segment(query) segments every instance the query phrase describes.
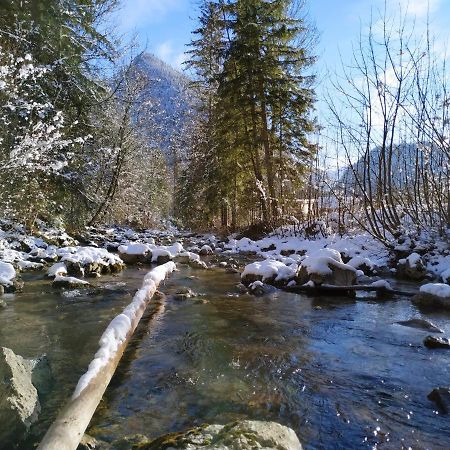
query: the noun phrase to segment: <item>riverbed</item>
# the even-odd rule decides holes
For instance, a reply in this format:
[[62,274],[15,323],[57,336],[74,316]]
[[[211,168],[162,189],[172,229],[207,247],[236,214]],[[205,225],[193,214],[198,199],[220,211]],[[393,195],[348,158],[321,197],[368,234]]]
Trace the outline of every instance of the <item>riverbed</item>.
[[[165,299],[146,314],[88,430],[94,437],[109,442],[135,433],[155,437],[168,432],[180,431],[202,423],[224,423],[243,418],[277,421],[294,429],[306,449],[414,448],[448,449],[450,445],[450,420],[439,412],[426,395],[435,387],[448,384],[450,377],[450,351],[425,349],[422,342],[428,332],[399,325],[394,322],[420,316],[433,322],[450,335],[450,314],[424,314],[407,299],[398,297],[381,302],[371,298],[351,299],[340,297],[312,298],[276,290],[262,298],[240,293],[238,288],[239,274],[226,273],[225,269],[196,270],[180,265],[179,270],[159,289],[165,293]],[[43,410],[21,450],[29,448],[42,437],[58,410],[70,396],[79,377],[85,370],[97,348],[98,339],[109,322],[131,299],[147,271],[129,267],[117,276],[103,277],[95,281],[97,289],[61,292],[56,290],[38,274],[27,276],[24,292],[6,298],[8,307],[0,312],[0,343],[27,358],[47,353],[54,378],[51,390],[43,400]],[[175,293],[181,287],[188,287],[202,296],[182,300],[177,299]]]

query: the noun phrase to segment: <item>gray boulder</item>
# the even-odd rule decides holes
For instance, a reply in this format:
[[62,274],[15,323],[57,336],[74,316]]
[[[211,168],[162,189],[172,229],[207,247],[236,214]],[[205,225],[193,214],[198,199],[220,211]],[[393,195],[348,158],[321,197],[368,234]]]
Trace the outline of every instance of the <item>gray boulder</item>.
[[450,309],[450,297],[442,297],[434,295],[429,293],[424,292],[420,292],[413,297],[412,296],[412,301],[415,305],[423,307],[429,309]]
[[322,284],[337,286],[350,286],[356,284],[356,280],[357,278],[355,270],[349,266],[345,267],[345,265],[330,264],[329,267],[332,273],[327,274],[312,272],[308,274],[308,270],[305,266],[301,266],[295,278],[296,283],[302,285],[308,283],[309,281],[313,281],[315,285],[324,285]]
[[293,430],[287,427],[274,422],[254,421],[249,421],[245,420],[225,425],[207,425],[192,429],[188,431],[180,433],[174,433],[163,436],[147,444],[141,444],[140,449],[144,450],[154,450],[166,448],[174,448],[182,450],[193,450],[197,449],[208,450],[252,450],[256,449],[263,450],[302,450],[302,446]]
[[1,347],[0,352],[0,442],[3,445],[9,442],[15,442],[28,431],[29,427],[36,421],[40,410],[40,405],[36,388],[32,385],[32,375],[31,366],[29,362],[9,349]]

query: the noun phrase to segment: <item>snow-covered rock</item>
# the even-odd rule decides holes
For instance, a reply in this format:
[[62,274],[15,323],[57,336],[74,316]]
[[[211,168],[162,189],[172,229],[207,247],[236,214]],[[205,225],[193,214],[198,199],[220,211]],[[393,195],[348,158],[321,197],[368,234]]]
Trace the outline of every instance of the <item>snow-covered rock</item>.
[[78,288],[89,287],[90,285],[87,281],[83,280],[73,277],[69,277],[60,275],[56,275],[52,284],[54,288],[67,288],[74,289]]
[[123,269],[123,262],[120,257],[109,252],[105,249],[93,247],[79,247],[72,253],[69,252],[62,257],[61,262],[64,262],[67,268],[68,274],[76,276],[98,276],[103,273],[116,273]]
[[4,287],[8,287],[13,285],[13,281],[16,277],[16,272],[13,265],[9,263],[6,263],[2,261],[0,261],[0,284],[4,286]]
[[48,268],[47,275],[49,278],[53,278],[57,276],[63,276],[67,275],[67,268],[65,264],[66,263],[61,262],[53,264],[49,269]]
[[127,264],[144,263],[152,261],[152,251],[150,245],[146,244],[138,243],[132,243],[128,245],[122,245],[118,247],[119,257]]
[[418,253],[412,253],[406,258],[398,260],[397,271],[397,277],[417,281],[423,280],[426,277],[427,273],[425,265],[421,257]]
[[301,266],[296,277],[298,284],[304,284],[311,280],[316,285],[320,285],[325,284],[337,286],[349,286],[355,284],[358,273],[359,274],[358,270],[351,266],[343,263],[339,252],[333,249],[321,249],[314,253],[314,256],[308,256],[301,262]]
[[176,243],[170,246],[162,246],[156,247],[152,249],[152,262],[157,263],[155,264],[161,265],[166,263],[170,261],[185,250],[180,242],[176,242]]
[[211,247],[211,246],[204,244],[200,249],[200,255],[205,256],[210,255],[214,253],[212,248]]
[[268,283],[268,284],[277,283],[285,284],[294,278],[296,273],[297,267],[290,267],[279,261],[269,259],[252,263],[246,266],[241,276],[242,283],[247,286],[248,286],[256,281],[260,281]]
[[450,309],[450,285],[445,284],[441,283],[429,283],[421,286],[420,291],[417,295],[414,296],[412,300],[415,304],[426,307],[434,307],[441,308]]

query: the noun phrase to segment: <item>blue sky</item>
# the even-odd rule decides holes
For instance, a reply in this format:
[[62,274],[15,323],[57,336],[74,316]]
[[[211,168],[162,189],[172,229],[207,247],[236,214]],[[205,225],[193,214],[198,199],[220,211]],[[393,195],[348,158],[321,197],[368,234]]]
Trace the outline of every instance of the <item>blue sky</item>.
[[[179,67],[184,59],[184,52],[191,37],[191,31],[196,26],[197,0],[122,0],[122,6],[116,17],[118,30],[128,36],[136,32],[140,45],[175,67]],[[368,25],[372,13],[375,17],[383,9],[385,0],[308,0],[310,15],[320,34],[320,42],[316,52],[320,56],[317,67],[318,72],[324,77],[328,70],[333,72],[340,63],[340,54],[343,60],[349,62],[352,46],[357,40],[360,30]],[[410,21],[414,21],[419,32],[424,28],[427,18],[428,7],[431,27],[442,43],[448,39],[448,25],[450,21],[450,0],[390,0],[386,0],[389,14],[393,15],[401,11],[407,14]]]

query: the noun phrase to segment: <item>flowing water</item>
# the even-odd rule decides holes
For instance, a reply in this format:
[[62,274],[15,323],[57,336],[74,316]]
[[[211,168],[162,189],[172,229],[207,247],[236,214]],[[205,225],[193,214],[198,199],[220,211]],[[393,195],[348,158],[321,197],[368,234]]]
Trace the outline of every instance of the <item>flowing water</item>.
[[[153,437],[172,431],[180,431],[202,423],[225,423],[242,418],[278,421],[294,429],[306,449],[360,449],[369,448],[392,449],[450,449],[450,419],[439,413],[426,396],[433,388],[450,383],[450,352],[445,350],[428,350],[421,344],[427,332],[394,324],[398,321],[420,316],[434,322],[450,334],[450,315],[421,313],[406,299],[380,302],[367,298],[354,301],[339,297],[312,298],[278,291],[260,298],[238,293],[239,276],[218,269],[209,271],[193,270],[182,266],[160,289],[167,295],[163,305],[145,316],[88,430],[95,437],[111,442],[126,435],[141,434]],[[64,297],[38,278],[26,283],[25,292],[7,300],[8,308],[0,312],[0,343],[25,357],[48,353],[55,378],[53,390],[43,401],[43,412],[23,450],[39,439],[55,415],[56,409],[70,397],[71,391],[97,349],[97,341],[109,320],[129,302],[133,292],[141,283],[144,271],[128,269],[119,276],[95,280],[104,288],[74,297]],[[179,301],[174,295],[181,285],[205,296]]]

